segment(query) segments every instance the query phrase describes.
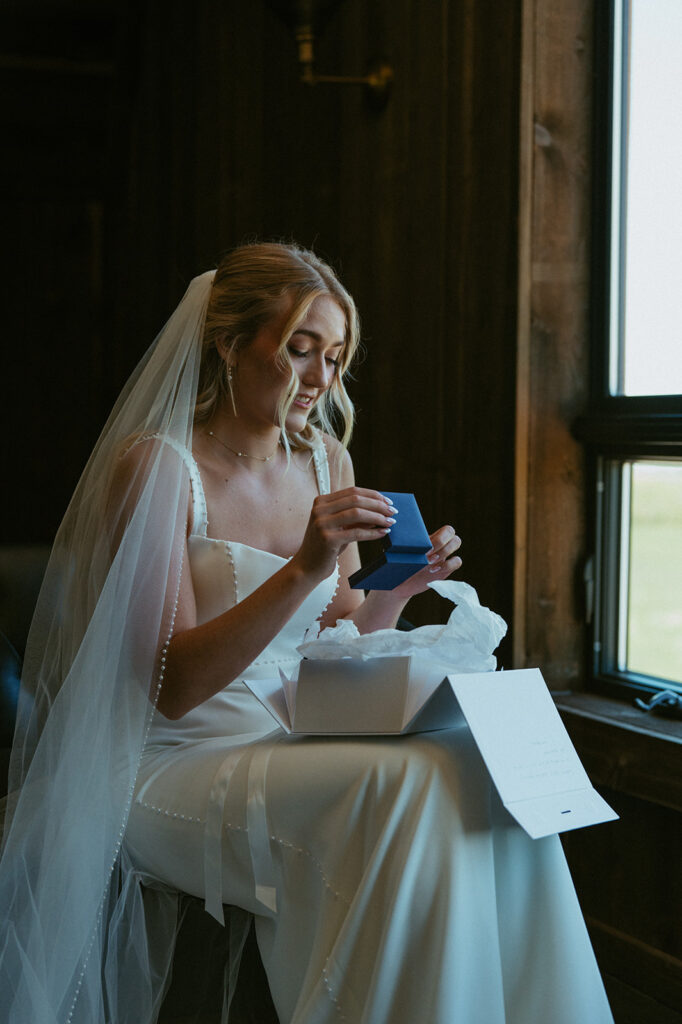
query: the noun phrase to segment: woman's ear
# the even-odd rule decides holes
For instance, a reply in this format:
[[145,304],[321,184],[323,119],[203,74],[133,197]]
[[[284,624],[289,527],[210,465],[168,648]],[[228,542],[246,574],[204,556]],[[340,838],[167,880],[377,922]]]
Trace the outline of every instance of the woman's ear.
[[226,360],[229,359],[235,366],[237,361],[237,356],[241,349],[243,349],[247,342],[246,338],[242,334],[235,337],[231,337],[225,334],[216,337],[215,343],[217,351],[222,358]]
[[232,347],[226,335],[223,334],[217,337],[215,341],[215,345],[219,355],[225,360],[229,357]]

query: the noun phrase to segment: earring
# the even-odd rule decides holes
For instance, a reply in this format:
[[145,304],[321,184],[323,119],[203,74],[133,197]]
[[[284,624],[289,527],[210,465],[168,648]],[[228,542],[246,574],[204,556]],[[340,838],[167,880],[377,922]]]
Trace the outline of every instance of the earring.
[[227,363],[225,372],[226,376],[227,392],[228,392],[234,415],[237,416],[237,412],[234,394],[233,383],[233,363]]

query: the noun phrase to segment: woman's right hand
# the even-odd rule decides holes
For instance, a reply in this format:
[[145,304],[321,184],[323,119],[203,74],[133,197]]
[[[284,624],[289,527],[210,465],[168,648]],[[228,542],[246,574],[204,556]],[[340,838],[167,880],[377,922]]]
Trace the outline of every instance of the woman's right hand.
[[394,522],[395,509],[380,492],[355,486],[315,498],[302,544],[292,560],[305,573],[321,581],[332,573],[338,557],[350,543],[381,538],[387,534]]

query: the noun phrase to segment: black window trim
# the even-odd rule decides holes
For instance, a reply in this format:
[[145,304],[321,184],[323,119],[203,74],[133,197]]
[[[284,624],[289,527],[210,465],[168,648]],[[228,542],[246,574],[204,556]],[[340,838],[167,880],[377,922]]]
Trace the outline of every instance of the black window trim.
[[[681,685],[654,677],[618,671],[616,661],[618,624],[614,588],[619,587],[621,526],[621,483],[614,467],[618,461],[641,458],[682,460],[682,395],[654,396],[614,396],[609,393],[611,271],[610,258],[612,239],[612,163],[614,156],[612,117],[614,101],[615,36],[619,12],[626,28],[628,0],[613,0],[595,4],[591,279],[590,312],[590,395],[588,411],[573,424],[573,434],[585,447],[588,465],[588,539],[595,554],[594,605],[586,662],[593,690],[622,698],[650,695],[664,689],[682,689]],[[621,224],[624,216],[625,182],[621,180]],[[623,280],[623,259],[618,272]],[[622,301],[623,291],[620,287],[618,301]]]

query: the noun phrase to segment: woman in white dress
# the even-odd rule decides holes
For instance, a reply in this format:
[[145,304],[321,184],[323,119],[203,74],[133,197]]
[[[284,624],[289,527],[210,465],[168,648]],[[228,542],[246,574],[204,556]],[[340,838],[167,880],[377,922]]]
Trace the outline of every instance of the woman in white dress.
[[[0,893],[10,893],[16,924],[8,931],[0,977],[13,980],[7,1020],[150,1022],[158,1010],[174,934],[175,892],[197,895],[220,921],[225,903],[255,914],[257,938],[281,1024],[541,1024],[608,1023],[611,1015],[557,837],[531,842],[502,808],[466,729],[396,738],[296,739],[284,737],[244,681],[295,666],[305,633],[351,617],[362,632],[393,626],[409,598],[460,567],[459,539],[450,525],[432,533],[429,566],[389,593],[351,591],[347,578],[359,565],[357,542],[386,535],[395,511],[378,491],[356,487],[347,450],[353,412],[342,382],[359,340],[356,307],[329,267],[311,253],[292,246],[258,244],[234,250],[213,273],[197,278],[115,409],[65,521],[37,616],[33,641],[52,653],[28,668],[6,839]],[[47,896],[59,873],[68,875],[64,904],[57,910]],[[40,827],[30,815],[48,799],[57,804]],[[47,965],[45,951],[61,941],[56,965]],[[53,613],[56,585],[64,596],[58,621]],[[333,438],[333,421],[341,422],[341,441]]]

